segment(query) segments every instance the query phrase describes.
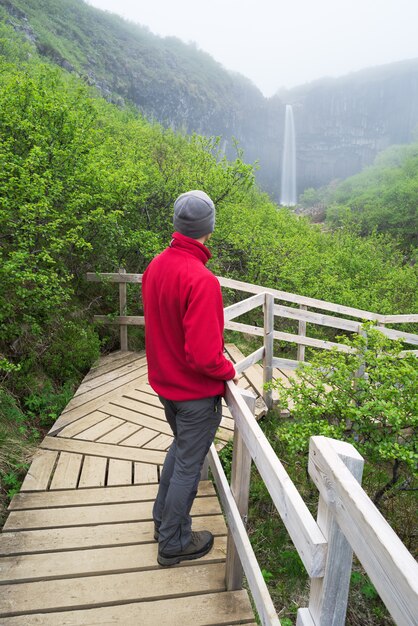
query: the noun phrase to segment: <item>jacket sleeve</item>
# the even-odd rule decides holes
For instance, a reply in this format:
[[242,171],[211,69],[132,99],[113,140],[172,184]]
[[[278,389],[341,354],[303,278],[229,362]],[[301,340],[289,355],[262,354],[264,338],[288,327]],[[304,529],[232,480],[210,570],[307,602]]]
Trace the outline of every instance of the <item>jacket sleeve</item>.
[[193,369],[212,378],[222,380],[231,380],[235,375],[235,370],[232,362],[225,358],[223,351],[224,344],[223,337],[224,321],[222,297],[220,286],[216,277],[208,273],[207,277],[194,283],[189,294],[188,305],[183,320],[186,360]]

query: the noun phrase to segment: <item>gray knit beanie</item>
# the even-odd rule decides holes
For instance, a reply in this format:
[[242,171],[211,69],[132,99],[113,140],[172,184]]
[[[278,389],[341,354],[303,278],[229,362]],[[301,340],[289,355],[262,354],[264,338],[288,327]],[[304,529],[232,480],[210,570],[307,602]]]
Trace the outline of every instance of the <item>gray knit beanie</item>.
[[178,197],[174,204],[174,211],[173,224],[176,231],[188,237],[196,239],[213,232],[215,223],[215,207],[213,202],[209,196],[204,192],[200,190],[193,190],[182,194]]

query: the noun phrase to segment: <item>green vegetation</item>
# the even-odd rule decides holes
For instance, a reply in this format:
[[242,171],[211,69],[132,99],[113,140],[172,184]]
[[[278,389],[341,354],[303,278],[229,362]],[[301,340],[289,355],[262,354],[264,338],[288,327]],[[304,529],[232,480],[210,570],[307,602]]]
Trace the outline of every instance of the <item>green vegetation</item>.
[[[78,77],[40,60],[31,44],[24,42],[6,23],[0,23],[0,276],[0,470],[2,503],[19,488],[20,480],[34,446],[46,428],[52,424],[101,350],[112,350],[118,343],[113,330],[96,329],[91,320],[93,313],[114,313],[117,305],[113,285],[94,286],[85,281],[86,271],[114,271],[122,265],[132,272],[142,272],[151,258],[168,244],[172,230],[172,208],[175,198],[187,189],[202,188],[214,199],[217,209],[216,230],[210,244],[214,257],[209,267],[218,274],[382,313],[406,313],[417,309],[418,265],[408,264],[391,236],[373,233],[364,238],[346,227],[329,233],[275,204],[255,186],[253,166],[246,164],[238,147],[233,162],[223,158],[219,139],[185,135],[145,121],[134,107],[110,105]],[[261,544],[274,535],[281,545],[271,542],[271,555],[262,562],[268,584],[285,585],[283,579],[297,580],[301,568],[283,531],[277,532],[277,522],[256,480],[252,498],[253,511],[258,507],[260,523],[254,531],[254,541]],[[285,454],[285,442],[276,438],[278,416],[273,414],[265,422],[278,453]],[[138,295],[132,288],[129,305],[132,315],[139,308]],[[132,348],[143,348],[143,337],[140,331],[133,338]],[[287,457],[297,473],[304,474],[298,459]],[[226,305],[236,296],[226,293]],[[389,374],[394,363],[385,361]],[[280,547],[281,557],[272,554]]]
[[[321,435],[347,441],[355,446],[373,468],[373,486],[368,489],[376,506],[383,507],[386,499],[395,497],[399,491],[413,492],[413,481],[418,478],[418,444],[416,434],[418,423],[418,376],[417,357],[412,353],[402,356],[402,343],[389,339],[369,324],[364,326],[364,334],[351,338],[341,337],[340,341],[354,350],[350,352],[326,351],[311,356],[309,364],[301,364],[298,370],[298,376],[290,379],[288,388],[279,379],[273,386],[279,389],[282,406],[292,403],[292,419],[278,425],[277,435],[286,446],[290,454],[308,453],[309,439],[312,435]],[[396,529],[408,545],[414,537],[405,537],[405,527]]]
[[326,206],[326,222],[334,230],[340,228],[348,229],[364,237],[374,232],[388,234],[400,242],[404,251],[414,258],[418,244],[418,143],[402,146],[393,146],[377,156],[373,166],[367,168],[362,172],[336,185],[334,184],[320,190],[307,190],[302,197],[302,205],[322,204]]

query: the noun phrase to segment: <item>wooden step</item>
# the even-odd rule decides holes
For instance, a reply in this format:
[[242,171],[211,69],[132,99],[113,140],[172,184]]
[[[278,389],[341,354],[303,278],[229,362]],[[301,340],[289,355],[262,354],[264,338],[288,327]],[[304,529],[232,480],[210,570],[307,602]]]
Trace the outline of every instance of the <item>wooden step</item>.
[[[157,494],[158,485],[136,485],[120,487],[109,487],[53,492],[49,491],[32,493],[19,493],[14,496],[9,506],[9,510],[18,510],[52,508],[75,506],[79,506],[95,504],[102,504],[133,503],[141,501],[154,501]],[[216,495],[214,487],[211,481],[200,481],[198,488],[197,497],[214,496]]]
[[[112,523],[126,521],[144,521],[152,519],[152,501],[143,502],[63,507],[59,508],[37,509],[17,511],[11,511],[4,526],[4,530],[24,530],[42,528],[56,528],[68,526],[75,526],[94,525],[98,523]],[[208,497],[196,498],[193,504],[191,515],[215,515],[221,512],[220,506],[217,497]]]
[[[144,602],[138,602],[101,608],[85,609],[70,612],[48,613],[25,615],[25,626],[56,626],[60,624],[67,626],[91,626],[95,625],[108,626],[118,624],[122,626],[175,626],[206,626],[210,624],[222,625],[246,624],[252,626],[254,617],[246,590],[220,593],[212,593]],[[5,618],[1,623],[5,626],[22,626],[22,617]]]
[[[158,543],[154,541],[153,543],[118,546],[72,551],[26,555],[15,557],[0,557],[0,585],[45,580],[95,575],[120,573],[132,571],[154,570],[160,568],[157,561]],[[225,561],[226,553],[226,537],[217,537],[211,551],[199,560],[206,563],[216,563]],[[185,561],[180,564],[181,567],[190,565],[193,561]]]
[[158,600],[164,598],[173,598],[183,595],[187,596],[205,593],[213,593],[225,591],[225,567],[224,563],[206,564],[193,561],[190,567],[161,568],[154,570],[61,579],[4,585],[1,587],[0,606],[0,615],[4,617],[22,614],[95,607],[128,602]]

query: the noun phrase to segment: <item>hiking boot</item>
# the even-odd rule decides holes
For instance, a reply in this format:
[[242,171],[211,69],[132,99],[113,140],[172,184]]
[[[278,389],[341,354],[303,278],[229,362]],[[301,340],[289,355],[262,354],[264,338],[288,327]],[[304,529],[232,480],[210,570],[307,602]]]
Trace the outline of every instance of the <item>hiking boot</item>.
[[176,553],[165,553],[159,550],[157,560],[160,565],[165,566],[169,566],[177,564],[185,560],[192,560],[201,558],[209,552],[213,546],[214,538],[212,534],[208,531],[203,531],[193,532],[192,530],[191,536],[191,540],[188,546],[183,551]]

